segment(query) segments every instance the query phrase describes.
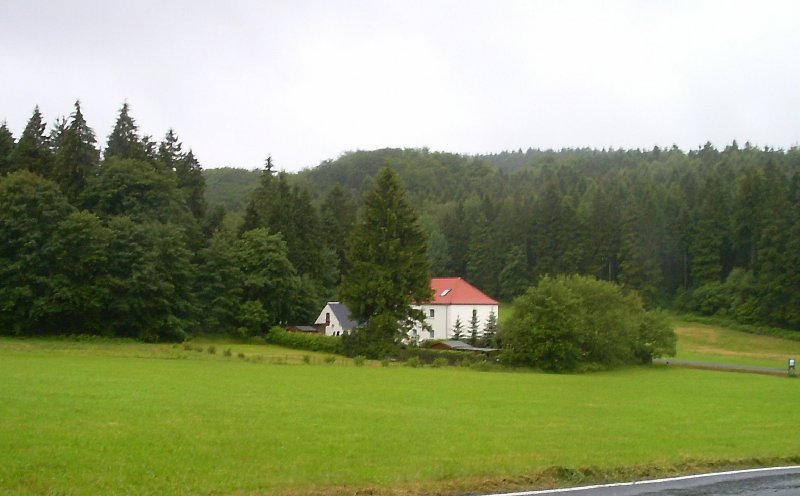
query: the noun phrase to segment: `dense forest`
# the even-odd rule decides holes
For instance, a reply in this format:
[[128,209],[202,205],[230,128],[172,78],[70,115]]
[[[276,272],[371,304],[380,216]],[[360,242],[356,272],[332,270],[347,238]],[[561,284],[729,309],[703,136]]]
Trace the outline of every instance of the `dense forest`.
[[37,107],[18,139],[0,125],[0,332],[13,334],[86,333],[153,340],[178,339],[199,331],[254,335],[277,323],[309,323],[326,299],[337,297],[342,275],[348,272],[347,248],[366,194],[380,170],[389,165],[404,183],[427,236],[427,254],[434,275],[464,277],[489,294],[507,302],[546,275],[584,274],[638,290],[648,305],[732,318],[742,322],[800,329],[800,149],[774,150],[733,143],[720,151],[709,144],[687,152],[677,148],[644,150],[527,150],[471,157],[412,148],[352,152],[295,174],[283,172],[268,158],[262,171],[204,170],[171,129],[160,142],[140,133],[126,103],[102,149],[76,102],[73,114],[48,126]]
[[669,306],[706,315],[719,314],[744,322],[800,329],[800,150],[761,149],[735,142],[720,151],[708,144],[688,153],[676,148],[647,150],[529,150],[474,157],[415,150],[385,150],[351,153],[298,174],[297,181],[323,196],[334,187],[343,189],[347,197],[358,198],[379,166],[387,163],[395,167],[408,187],[429,234],[429,257],[435,274],[462,276],[501,300],[510,300],[544,275],[587,274],[638,290],[651,306]]

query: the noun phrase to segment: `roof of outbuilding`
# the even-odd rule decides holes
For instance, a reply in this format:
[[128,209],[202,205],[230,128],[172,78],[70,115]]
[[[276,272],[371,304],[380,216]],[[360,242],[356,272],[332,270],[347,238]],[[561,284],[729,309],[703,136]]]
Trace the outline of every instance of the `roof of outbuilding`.
[[286,329],[296,329],[300,331],[307,332],[316,332],[318,331],[317,327],[309,325],[290,325],[286,327],[288,328]]
[[432,278],[431,283],[434,294],[430,304],[437,304],[446,305],[453,304],[476,305],[498,305],[497,301],[491,298],[475,287],[460,277],[455,277],[451,278]]
[[357,321],[351,318],[351,313],[349,309],[345,304],[337,302],[329,302],[328,305],[330,307],[331,311],[339,322],[343,329],[348,330],[356,329],[359,325]]
[[465,351],[476,351],[485,352],[498,351],[494,348],[487,348],[475,347],[467,343],[457,340],[445,340],[440,342],[445,345],[454,350]]

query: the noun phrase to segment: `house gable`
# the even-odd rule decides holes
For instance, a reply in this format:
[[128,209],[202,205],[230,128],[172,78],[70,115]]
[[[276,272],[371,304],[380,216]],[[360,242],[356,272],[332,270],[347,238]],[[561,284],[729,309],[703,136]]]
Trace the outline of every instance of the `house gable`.
[[360,325],[357,321],[351,318],[351,312],[347,306],[338,302],[329,302],[325,306],[315,322],[315,324],[324,328],[324,334],[331,336],[335,336],[349,333]]

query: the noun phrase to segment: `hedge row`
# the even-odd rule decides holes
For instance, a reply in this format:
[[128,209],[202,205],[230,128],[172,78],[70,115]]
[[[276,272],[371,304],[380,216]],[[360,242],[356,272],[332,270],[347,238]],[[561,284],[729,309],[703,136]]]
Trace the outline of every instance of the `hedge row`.
[[398,350],[397,355],[398,360],[403,361],[407,361],[414,356],[419,359],[421,363],[427,364],[431,364],[437,359],[441,358],[446,359],[449,365],[461,365],[465,363],[469,364],[488,360],[492,360],[483,355],[464,351],[442,350],[432,349],[426,348],[409,347]]
[[298,349],[312,351],[338,354],[342,354],[342,346],[340,337],[328,336],[317,334],[308,334],[293,332],[289,332],[282,328],[278,327],[273,327],[268,334],[266,339],[269,343],[294,349]]

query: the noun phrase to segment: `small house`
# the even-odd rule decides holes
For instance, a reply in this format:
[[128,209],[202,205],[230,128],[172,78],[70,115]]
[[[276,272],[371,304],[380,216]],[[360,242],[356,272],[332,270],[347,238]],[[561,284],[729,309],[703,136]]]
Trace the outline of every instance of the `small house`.
[[358,327],[358,322],[351,317],[349,308],[346,305],[339,302],[328,302],[316,320],[314,324],[323,330],[322,332],[328,336],[339,336],[344,334],[348,334]]

